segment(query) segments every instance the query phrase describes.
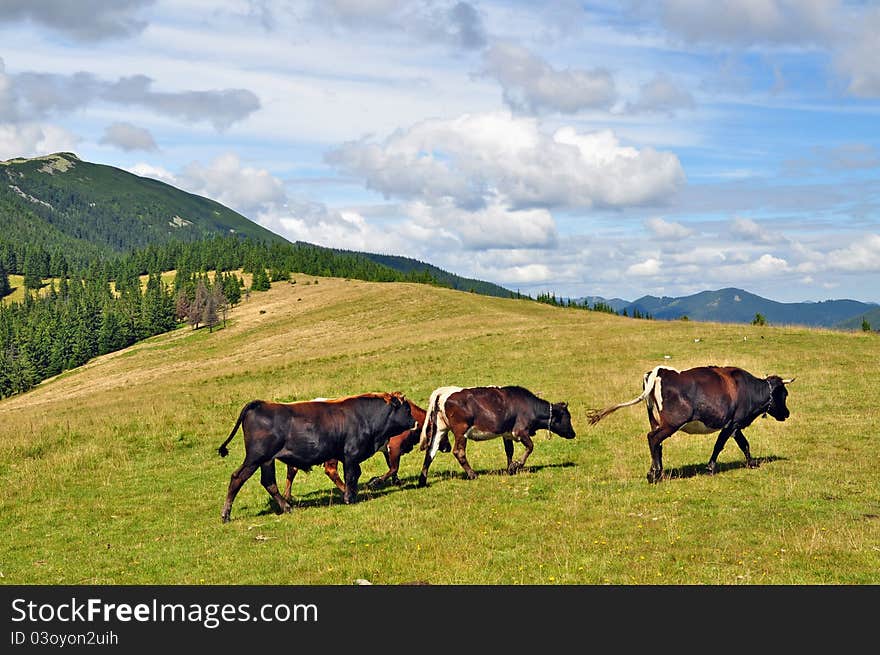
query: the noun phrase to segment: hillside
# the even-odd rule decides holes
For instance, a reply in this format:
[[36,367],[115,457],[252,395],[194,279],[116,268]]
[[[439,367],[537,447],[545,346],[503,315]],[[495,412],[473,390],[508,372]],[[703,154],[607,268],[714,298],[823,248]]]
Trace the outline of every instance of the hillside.
[[[374,283],[297,275],[297,285],[276,284],[233,309],[228,326],[213,333],[182,328],[96,359],[0,403],[0,515],[8,526],[0,551],[4,584],[195,584],[347,585],[362,577],[376,584],[673,584],[880,584],[880,489],[874,443],[880,420],[875,381],[880,375],[880,340],[876,335],[801,328],[639,320],[409,283]],[[231,473],[244,458],[241,433],[231,443],[228,459],[216,455],[243,405],[254,398],[283,401],[401,389],[423,407],[435,386],[520,383],[547,399],[568,401],[577,437],[567,441],[538,432],[527,468],[515,477],[500,473],[505,453],[499,440],[468,443],[467,457],[481,476],[467,481],[451,453],[440,453],[431,468],[428,488],[415,488],[423,454],[416,450],[401,459],[401,486],[361,492],[362,502],[349,506],[319,468],[294,480],[295,509],[290,515],[276,516],[256,474],[243,486],[226,526],[219,517]],[[749,470],[732,439],[721,454],[717,476],[702,473],[715,437],[677,434],[664,443],[664,463],[671,477],[656,486],[648,486],[645,408],[626,408],[594,427],[587,426],[586,411],[635,397],[644,372],[661,362],[680,368],[708,363],[740,365],[756,373],[796,376],[788,403],[792,416],[786,423],[759,419],[745,431],[761,467]],[[362,481],[386,469],[377,455],[364,463]]]
[[[39,247],[54,255],[63,254],[69,263],[81,269],[108,254],[117,254],[172,241],[195,241],[209,236],[235,234],[272,244],[290,244],[287,239],[266,229],[242,215],[210,199],[189,193],[155,179],[138,176],[111,166],[86,162],[72,153],[62,152],[31,159],[18,158],[0,162],[0,256],[10,247],[19,262],[23,261],[26,247]],[[405,257],[332,249],[305,243],[297,243],[309,249],[319,249],[360,257],[405,274],[424,271],[442,285],[483,294],[510,297],[510,291],[492,283],[459,276],[427,263]],[[341,276],[343,271],[329,271]]]
[[690,320],[738,323],[750,323],[757,313],[761,313],[771,325],[797,325],[830,327],[839,325],[844,321],[874,310],[878,306],[853,300],[830,300],[812,303],[783,303],[770,300],[737,288],[726,288],[713,291],[705,291],[685,297],[667,297],[645,296],[634,301],[624,308],[631,314],[636,309],[657,319],[677,319],[686,315]]
[[0,163],[0,240],[27,239],[28,243],[55,246],[75,253],[122,252],[147,245],[175,240],[192,241],[208,235],[236,233],[268,242],[284,242],[282,238],[215,201],[186,192],[154,179],[141,177],[115,167],[83,161],[71,153],[58,153],[32,159],[12,159]]
[[862,330],[862,321],[867,320],[872,330],[876,331],[880,330],[880,307],[874,307],[861,312],[849,319],[839,322],[835,327],[851,330]]

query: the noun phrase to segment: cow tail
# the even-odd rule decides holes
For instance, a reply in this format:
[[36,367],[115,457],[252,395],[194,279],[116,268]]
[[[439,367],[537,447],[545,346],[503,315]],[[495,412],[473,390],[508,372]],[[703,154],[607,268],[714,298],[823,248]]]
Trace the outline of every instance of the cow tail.
[[229,452],[226,446],[232,440],[245,417],[248,412],[263,403],[259,400],[254,400],[245,405],[241,411],[237,420],[231,432],[228,437],[218,449],[218,452],[221,457],[226,457]]
[[439,388],[432,393],[430,398],[426,418],[422,430],[419,445],[420,450],[426,450],[435,437],[437,429],[437,415],[439,411],[439,403],[441,394]]
[[629,401],[607,407],[603,409],[596,409],[588,410],[587,415],[590,425],[594,425],[610,414],[622,408],[634,405],[646,399],[650,406],[651,402],[650,394],[653,389],[658,372],[661,367],[656,367],[645,376],[643,391],[639,396]]

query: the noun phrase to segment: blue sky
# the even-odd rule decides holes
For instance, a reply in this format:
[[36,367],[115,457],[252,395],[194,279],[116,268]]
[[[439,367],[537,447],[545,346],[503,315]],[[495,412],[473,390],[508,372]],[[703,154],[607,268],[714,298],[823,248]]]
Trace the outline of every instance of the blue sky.
[[880,3],[833,0],[681,0],[546,3],[427,0],[328,0],[317,2],[257,0],[5,0],[0,5],[0,159],[68,150],[89,161],[114,165],[220,201],[291,240],[413,257],[463,275],[485,279],[528,293],[635,298],[645,294],[680,295],[733,285],[783,302],[845,298],[880,301]]

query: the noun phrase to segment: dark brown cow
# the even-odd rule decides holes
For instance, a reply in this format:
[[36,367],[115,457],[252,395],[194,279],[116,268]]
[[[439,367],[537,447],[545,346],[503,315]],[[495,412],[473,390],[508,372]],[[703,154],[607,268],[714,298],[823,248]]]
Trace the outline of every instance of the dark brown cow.
[[414,418],[402,393],[369,393],[340,399],[289,403],[275,403],[258,400],[251,401],[242,410],[228,438],[217,450],[224,458],[228,453],[226,446],[242,426],[245,446],[245,461],[231,476],[226,501],[221,515],[224,522],[229,521],[233,500],[244,482],[259,468],[261,472],[261,483],[276,502],[280,512],[288,512],[292,507],[279,493],[275,478],[275,459],[303,470],[334,459],[343,462],[345,478],[344,503],[356,502],[361,462],[376,453],[393,436],[414,427]]
[[[381,486],[390,479],[393,484],[400,484],[398,473],[401,456],[412,451],[413,447],[419,442],[420,434],[425,419],[426,411],[409,400],[405,401],[410,404],[410,409],[416,424],[414,428],[403,432],[390,438],[387,445],[381,449],[389,469],[383,475],[371,478],[367,483],[367,487],[374,488]],[[338,475],[338,460],[334,459],[324,463],[324,469],[325,473],[341,492],[345,493],[345,484]],[[288,465],[286,487],[283,495],[289,502],[291,499],[291,490],[292,482],[298,471],[295,466]]]
[[784,380],[776,375],[759,378],[740,368],[711,366],[697,367],[682,371],[659,365],[644,375],[643,392],[632,400],[600,410],[591,410],[588,414],[591,426],[618,409],[646,401],[651,430],[647,435],[652,462],[647,478],[650,483],[658,482],[662,475],[662,442],[677,431],[695,434],[708,434],[720,431],[707,467],[709,474],[716,472],[716,460],[728,439],[733,436],[743,453],[750,468],[758,467],[758,461],[752,458],[748,442],[742,432],[759,416],[770,415],[780,422],[786,420],[791,414],[786,406],[787,390],[784,386],[792,382],[794,378]]
[[[418,485],[427,485],[427,472],[433,459],[445,443],[448,450],[447,434],[450,430],[455,438],[452,451],[470,480],[478,476],[466,458],[466,439],[485,440],[503,436],[508,473],[512,475],[522,468],[533,449],[532,437],[541,428],[568,439],[576,437],[567,404],[563,402],[554,404],[540,398],[527,389],[517,386],[464,387],[441,387],[432,392],[420,442],[420,450],[427,450]],[[520,460],[513,461],[514,441],[521,441],[526,449]]]

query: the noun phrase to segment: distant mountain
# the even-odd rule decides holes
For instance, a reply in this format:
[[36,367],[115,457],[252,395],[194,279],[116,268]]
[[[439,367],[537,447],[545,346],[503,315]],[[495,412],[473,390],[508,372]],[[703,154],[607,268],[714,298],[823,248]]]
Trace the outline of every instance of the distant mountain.
[[[459,290],[468,291],[481,294],[508,298],[515,294],[512,291],[493,283],[471,278],[466,278],[449,272],[427,263],[406,257],[357,252],[361,255],[373,261],[404,273],[427,271],[427,273],[442,284],[447,285],[451,288]],[[338,250],[337,252],[351,254],[353,251]]]
[[634,301],[625,308],[630,315],[635,309],[656,319],[676,319],[686,316],[691,320],[736,323],[750,323],[757,313],[763,314],[768,323],[775,325],[795,325],[837,327],[842,323],[878,309],[878,305],[846,299],[815,302],[781,303],[764,298],[737,288],[726,288],[714,291],[705,291],[685,297],[667,297],[645,296]]

